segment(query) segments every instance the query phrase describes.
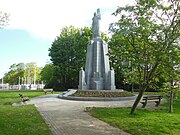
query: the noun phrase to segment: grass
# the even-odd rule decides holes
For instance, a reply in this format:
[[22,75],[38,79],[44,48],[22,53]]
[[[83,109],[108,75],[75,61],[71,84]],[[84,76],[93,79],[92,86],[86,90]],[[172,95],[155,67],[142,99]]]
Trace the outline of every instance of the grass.
[[21,93],[25,96],[28,96],[30,99],[37,96],[44,95],[44,92],[42,91],[0,91],[0,135],[43,135],[52,135],[51,131],[49,129],[44,120],[41,116],[39,112],[37,110],[34,105],[12,106],[11,104],[14,102],[20,102],[20,99],[18,94]]
[[[93,116],[108,123],[113,126],[117,127],[133,135],[179,135],[180,131],[180,95],[174,102],[174,112],[169,114],[167,109],[151,110],[141,109],[137,109],[134,115],[129,115],[130,109],[131,108],[92,108],[88,109],[88,112]],[[169,104],[165,103],[164,105],[166,106]]]

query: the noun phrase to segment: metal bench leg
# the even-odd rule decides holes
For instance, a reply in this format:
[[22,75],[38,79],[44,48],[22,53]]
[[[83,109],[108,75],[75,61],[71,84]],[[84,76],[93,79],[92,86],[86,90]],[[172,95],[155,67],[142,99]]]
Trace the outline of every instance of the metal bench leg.
[[155,101],[156,105],[154,106],[158,107],[160,103],[160,101]]
[[145,108],[146,104],[147,106],[147,101],[143,103],[141,104],[143,104],[142,108]]

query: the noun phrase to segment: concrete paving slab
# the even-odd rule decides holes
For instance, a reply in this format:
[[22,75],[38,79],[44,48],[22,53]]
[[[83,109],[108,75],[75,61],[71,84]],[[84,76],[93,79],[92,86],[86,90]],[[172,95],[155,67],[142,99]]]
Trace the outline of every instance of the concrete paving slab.
[[85,108],[88,107],[126,107],[131,106],[134,101],[133,100],[123,101],[104,101],[106,102],[100,101],[76,101],[59,99],[57,94],[48,94],[50,95],[46,95],[34,98],[27,102],[27,104],[35,104],[40,113],[43,117],[54,135],[131,135],[117,128],[113,127],[106,123],[89,115],[88,113],[84,112]]

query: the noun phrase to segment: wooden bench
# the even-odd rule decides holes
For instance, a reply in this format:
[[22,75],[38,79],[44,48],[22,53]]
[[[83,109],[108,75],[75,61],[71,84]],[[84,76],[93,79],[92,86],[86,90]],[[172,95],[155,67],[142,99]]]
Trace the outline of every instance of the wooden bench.
[[25,97],[21,94],[19,94],[21,100],[24,104],[26,101],[29,101],[29,97]]
[[53,89],[44,89],[45,96],[48,92],[52,92],[50,93],[53,94]]
[[143,96],[143,98],[141,102],[143,104],[142,109],[143,107],[144,109],[147,104],[147,102],[154,102],[157,104],[155,105],[156,107],[159,106],[160,102],[161,102],[162,96],[158,95],[153,95],[151,96]]

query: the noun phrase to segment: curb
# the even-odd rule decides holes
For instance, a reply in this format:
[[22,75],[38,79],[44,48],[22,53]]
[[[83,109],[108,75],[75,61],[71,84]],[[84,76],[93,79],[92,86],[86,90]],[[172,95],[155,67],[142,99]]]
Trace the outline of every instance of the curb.
[[108,98],[98,97],[80,97],[68,96],[64,96],[60,94],[59,96],[58,94],[58,98],[68,100],[84,101],[122,101],[129,100],[133,100],[138,96],[124,97],[116,97],[112,98],[106,97]]

